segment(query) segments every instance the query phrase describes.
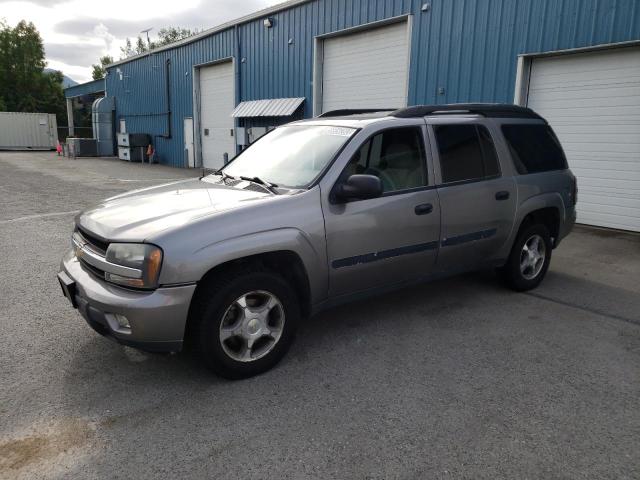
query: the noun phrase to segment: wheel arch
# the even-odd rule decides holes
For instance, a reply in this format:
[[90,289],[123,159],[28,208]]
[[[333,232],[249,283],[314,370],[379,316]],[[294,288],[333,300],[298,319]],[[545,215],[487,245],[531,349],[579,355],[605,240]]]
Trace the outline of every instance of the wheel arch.
[[197,283],[189,308],[185,330],[185,340],[189,341],[194,324],[197,307],[200,296],[208,294],[206,288],[216,278],[230,274],[239,270],[245,270],[249,272],[259,270],[271,271],[280,275],[288,282],[296,293],[300,303],[302,319],[311,315],[312,298],[310,277],[303,260],[297,252],[287,249],[267,251],[234,258],[215,265],[205,272],[202,277]]
[[549,231],[552,238],[554,248],[556,246],[560,232],[560,226],[562,221],[564,221],[564,203],[559,193],[538,195],[526,200],[519,208],[519,215],[513,233],[511,244],[513,243],[523,229],[532,224],[537,223],[543,224]]

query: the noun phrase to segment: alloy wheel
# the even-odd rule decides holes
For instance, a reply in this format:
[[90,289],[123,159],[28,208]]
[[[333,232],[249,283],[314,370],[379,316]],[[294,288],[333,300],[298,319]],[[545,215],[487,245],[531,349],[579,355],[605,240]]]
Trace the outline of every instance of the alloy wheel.
[[543,268],[546,256],[546,245],[541,235],[535,234],[528,239],[524,244],[520,256],[520,271],[523,277],[527,280],[531,280],[535,278],[539,275]]
[[263,357],[271,352],[282,336],[285,320],[285,315],[283,305],[275,295],[266,291],[259,290],[246,293],[236,299],[226,310],[219,328],[219,339],[226,354],[234,360],[241,362],[251,362]]

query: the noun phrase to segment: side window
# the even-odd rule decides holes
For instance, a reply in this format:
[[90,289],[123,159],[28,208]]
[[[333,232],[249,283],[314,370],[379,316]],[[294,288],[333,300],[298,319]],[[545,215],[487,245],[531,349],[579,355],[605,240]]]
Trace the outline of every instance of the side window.
[[553,170],[562,170],[567,168],[567,161],[561,146],[552,129],[547,125],[523,124],[506,124],[502,126],[502,131],[508,144],[518,173],[522,174],[535,173]]
[[448,183],[467,180],[473,180],[496,176],[500,174],[499,164],[494,144],[488,130],[484,126],[478,125],[466,124],[464,125],[438,125],[434,127],[439,152],[443,183]]
[[483,126],[477,126],[484,162],[484,177],[494,177],[500,175],[500,169],[496,150],[493,141],[487,128]]
[[386,130],[374,136],[364,143],[347,166],[341,178],[345,179],[352,174],[363,174],[374,175],[381,179],[383,187],[383,192],[392,192],[427,186],[427,178],[424,145],[421,128],[407,127]]

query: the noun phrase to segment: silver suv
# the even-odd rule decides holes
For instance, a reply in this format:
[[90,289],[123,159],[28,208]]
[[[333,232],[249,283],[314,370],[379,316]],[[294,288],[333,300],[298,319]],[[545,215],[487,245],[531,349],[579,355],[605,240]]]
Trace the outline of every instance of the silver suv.
[[212,370],[230,379],[251,376],[271,368],[286,354],[301,320],[327,307],[408,284],[487,267],[496,268],[508,286],[519,291],[535,288],[545,276],[553,250],[570,231],[575,221],[576,182],[558,140],[546,121],[529,109],[504,105],[469,104],[414,107],[393,111],[338,111],[280,127],[261,138],[218,172],[203,177],[140,190],[113,197],[77,216],[72,250],[64,257],[58,277],[65,294],[93,329],[121,343],[150,351],[180,351],[185,343],[193,346]]

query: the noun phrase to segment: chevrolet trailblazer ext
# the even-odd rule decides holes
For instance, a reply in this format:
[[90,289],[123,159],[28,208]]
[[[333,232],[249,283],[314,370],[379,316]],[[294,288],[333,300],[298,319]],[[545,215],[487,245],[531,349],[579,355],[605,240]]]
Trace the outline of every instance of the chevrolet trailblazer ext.
[[546,121],[529,109],[504,105],[470,104],[414,107],[393,111],[336,111],[274,129],[215,174],[122,194],[78,215],[72,239],[73,249],[64,257],[58,277],[65,294],[93,329],[124,344],[150,351],[179,351],[187,341],[215,373],[232,379],[256,375],[274,366],[285,354],[302,319],[330,305],[419,281],[487,267],[496,267],[508,285],[519,292],[537,287],[545,275],[553,251],[574,225],[577,187],[559,142]]

